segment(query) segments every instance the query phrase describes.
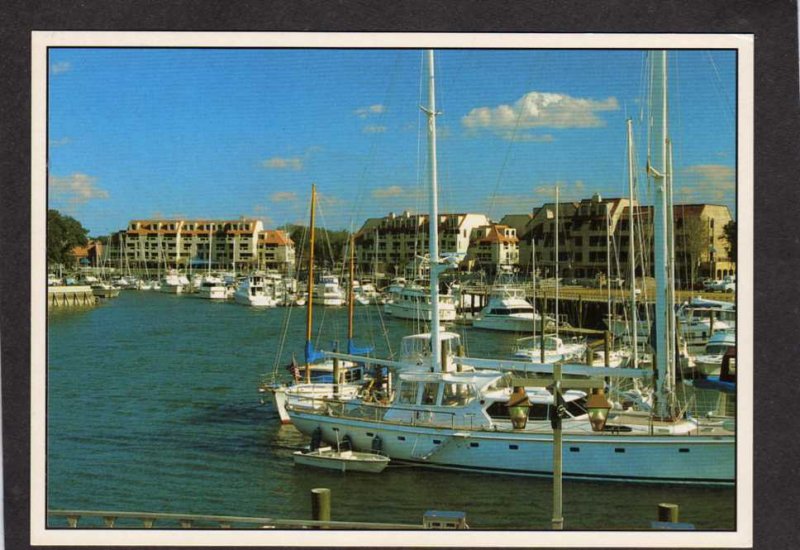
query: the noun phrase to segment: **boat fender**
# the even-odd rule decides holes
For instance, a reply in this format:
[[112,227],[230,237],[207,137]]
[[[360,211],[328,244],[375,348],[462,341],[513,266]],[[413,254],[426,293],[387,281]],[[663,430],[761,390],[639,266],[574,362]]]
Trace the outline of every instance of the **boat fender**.
[[381,454],[382,450],[382,440],[380,436],[379,435],[375,435],[372,440],[371,445],[371,449],[373,453],[377,454]]
[[342,439],[340,444],[340,448],[344,450],[348,450],[352,451],[353,447],[352,440],[349,434],[345,434]]

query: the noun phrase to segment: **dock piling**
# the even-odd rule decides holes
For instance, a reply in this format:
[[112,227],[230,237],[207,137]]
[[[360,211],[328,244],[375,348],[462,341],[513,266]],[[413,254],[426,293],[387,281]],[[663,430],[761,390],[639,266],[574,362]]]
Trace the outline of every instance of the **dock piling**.
[[677,504],[665,503],[658,503],[658,521],[662,522],[675,523],[679,523],[679,507]]
[[312,510],[312,520],[319,521],[331,521],[331,493],[330,489],[324,488],[315,488],[311,490]]

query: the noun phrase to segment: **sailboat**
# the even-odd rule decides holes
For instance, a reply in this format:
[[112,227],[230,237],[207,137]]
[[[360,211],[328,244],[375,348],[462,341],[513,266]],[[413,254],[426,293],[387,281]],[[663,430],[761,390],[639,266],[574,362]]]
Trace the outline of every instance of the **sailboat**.
[[[564,446],[563,477],[580,479],[679,484],[732,484],[735,478],[735,435],[728,423],[712,424],[689,418],[678,408],[675,392],[674,312],[669,277],[667,211],[670,196],[667,174],[666,51],[653,53],[654,80],[660,90],[654,135],[658,150],[651,168],[657,176],[656,233],[656,275],[658,292],[655,322],[657,347],[654,406],[649,410],[616,408],[609,412],[604,426],[598,422],[596,409],[590,414],[582,397],[562,403],[540,398],[541,388],[519,386],[512,376],[495,368],[518,368],[527,372],[553,373],[552,365],[452,356],[443,347],[437,308],[433,307],[430,339],[430,362],[421,364],[325,352],[324,356],[397,369],[399,381],[389,404],[362,399],[329,402],[321,410],[287,405],[288,414],[299,431],[332,444],[346,434],[356,451],[379,450],[391,459],[432,468],[516,475],[551,476],[553,471],[553,433],[551,423],[557,414],[561,419]],[[427,108],[431,188],[431,219],[437,219],[437,204],[435,83],[433,51],[428,51],[429,104]],[[561,368],[565,374],[653,379],[652,370],[596,367],[565,364]],[[438,304],[438,274],[456,263],[454,257],[438,257],[436,224],[430,224],[431,304]]]
[[[264,382],[259,388],[260,393],[271,395],[282,424],[292,423],[286,409],[289,404],[299,409],[319,410],[325,407],[328,399],[346,399],[355,398],[365,381],[366,369],[363,363],[326,358],[314,348],[312,339],[313,319],[313,306],[316,299],[314,288],[314,240],[316,187],[312,185],[311,202],[308,273],[304,382],[302,380],[303,374],[293,358],[291,364],[287,368],[292,374],[295,383],[289,385],[277,382],[275,372],[271,381]],[[354,243],[351,238],[350,280],[348,306],[348,353],[368,353],[370,349],[360,349],[355,347],[353,336],[353,319]]]

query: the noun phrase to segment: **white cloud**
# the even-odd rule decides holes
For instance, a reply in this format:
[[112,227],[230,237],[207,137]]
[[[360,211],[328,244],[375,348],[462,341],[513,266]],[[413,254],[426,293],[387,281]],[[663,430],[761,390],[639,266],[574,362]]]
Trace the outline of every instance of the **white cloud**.
[[53,75],[65,73],[71,70],[71,62],[61,61],[63,62],[57,62],[52,64],[50,68]]
[[297,194],[294,192],[281,191],[273,193],[270,197],[271,202],[280,202],[295,201],[297,198]]
[[91,200],[102,199],[109,199],[109,193],[105,190],[96,186],[96,178],[82,173],[73,173],[72,175],[64,177],[50,175],[48,181],[50,194],[56,202],[64,202],[70,205],[75,206],[83,204]]
[[474,132],[484,129],[494,132],[502,138],[526,141],[552,141],[552,136],[516,132],[536,128],[588,128],[605,126],[605,121],[597,115],[601,112],[617,110],[619,106],[616,98],[610,97],[601,101],[583,98],[577,98],[564,94],[532,91],[524,95],[512,105],[502,104],[495,107],[486,106],[475,108],[462,118],[463,126]]
[[264,168],[281,170],[286,169],[298,171],[303,169],[303,160],[298,157],[273,157],[263,161],[261,163]]
[[379,115],[385,112],[385,106],[381,104],[375,104],[370,106],[360,107],[353,112],[360,118],[367,118],[373,115]]
[[711,201],[732,201],[735,196],[735,172],[733,167],[725,165],[713,164],[695,165],[681,169],[675,176],[676,192],[686,200]]
[[534,193],[539,199],[555,200],[556,192],[556,186],[558,186],[560,202],[567,201],[578,200],[589,197],[586,196],[591,192],[587,191],[585,183],[581,180],[577,180],[573,182],[565,181],[558,181],[551,183],[544,183],[537,185],[534,189]]
[[363,133],[382,133],[386,132],[387,128],[386,126],[380,125],[369,125],[367,126],[366,126],[362,129]]
[[373,189],[371,192],[371,197],[378,199],[403,196],[409,192],[399,185],[393,185],[388,187]]

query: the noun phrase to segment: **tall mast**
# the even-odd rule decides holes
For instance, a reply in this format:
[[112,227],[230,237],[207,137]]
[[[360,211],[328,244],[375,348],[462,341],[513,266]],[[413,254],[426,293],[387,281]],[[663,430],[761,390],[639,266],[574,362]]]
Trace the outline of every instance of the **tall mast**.
[[636,261],[635,248],[634,203],[634,179],[633,156],[633,138],[632,119],[627,119],[628,176],[629,198],[629,254],[630,276],[631,308],[631,315],[633,358],[633,368],[638,368],[638,328],[636,298],[635,259]]
[[[559,331],[559,212],[560,208],[559,199],[559,188],[556,184],[555,193],[556,200],[555,223],[555,335],[558,339]],[[544,337],[541,344],[544,348]]]
[[314,262],[314,251],[315,239],[314,235],[315,229],[315,210],[316,188],[312,183],[311,196],[309,240],[309,258],[308,262],[307,301],[306,330],[306,352],[305,379],[306,383],[310,383],[311,379],[310,356],[312,337],[313,307],[313,298],[314,276],[313,270]]
[[535,249],[535,238],[532,230],[531,233],[531,272],[532,286],[532,290],[533,320],[534,330],[533,334],[535,337],[536,331],[536,292]]
[[432,367],[434,372],[442,369],[441,361],[439,295],[438,283],[439,267],[438,236],[438,199],[437,176],[436,135],[436,119],[434,57],[434,50],[428,50],[429,103],[427,108],[422,108],[428,117],[428,143],[429,163],[431,183],[430,190],[429,239],[430,274]]
[[671,393],[671,372],[674,366],[673,357],[674,340],[668,330],[671,324],[670,317],[675,315],[670,293],[669,243],[669,225],[672,221],[672,212],[668,209],[669,193],[667,177],[668,163],[668,111],[666,51],[656,51],[651,53],[653,74],[652,155],[649,171],[654,177],[655,188],[654,221],[654,273],[656,281],[656,300],[654,326],[655,330],[653,343],[656,349],[656,413],[661,419],[671,417],[668,397]]
[[351,347],[352,347],[354,315],[354,277],[355,271],[354,267],[355,259],[355,255],[354,251],[355,247],[355,236],[351,234],[350,245],[349,278],[348,291],[348,330],[347,334],[348,342],[348,354]]
[[607,310],[609,321],[610,323],[612,314],[611,293],[611,250],[610,227],[610,202],[606,202],[605,205],[606,239],[606,252],[607,274]]

